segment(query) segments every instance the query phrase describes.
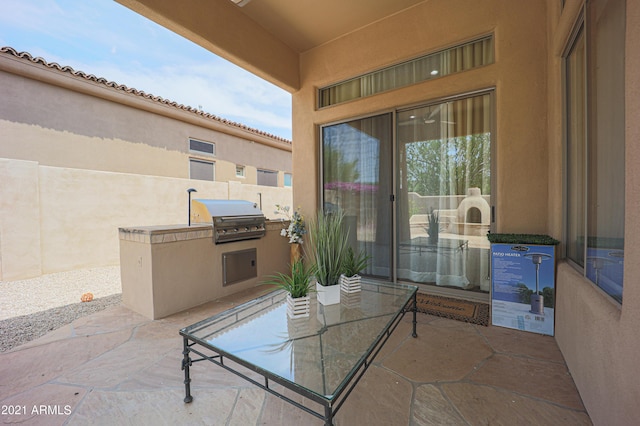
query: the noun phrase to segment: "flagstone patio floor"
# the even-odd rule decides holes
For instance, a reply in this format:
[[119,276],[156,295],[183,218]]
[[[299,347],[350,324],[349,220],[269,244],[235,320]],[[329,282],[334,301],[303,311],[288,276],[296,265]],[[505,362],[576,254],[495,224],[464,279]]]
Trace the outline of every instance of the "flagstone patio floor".
[[[193,403],[183,403],[182,342],[179,329],[255,297],[265,289],[255,288],[161,320],[152,321],[122,306],[116,306],[80,319],[33,341],[0,355],[0,422],[33,425],[272,425],[276,426],[323,425],[322,421],[210,363],[195,363],[191,369]],[[490,326],[483,327],[418,313],[418,339],[411,338],[410,314],[405,317],[337,414],[335,426],[421,425],[591,425],[590,420],[553,337]]]

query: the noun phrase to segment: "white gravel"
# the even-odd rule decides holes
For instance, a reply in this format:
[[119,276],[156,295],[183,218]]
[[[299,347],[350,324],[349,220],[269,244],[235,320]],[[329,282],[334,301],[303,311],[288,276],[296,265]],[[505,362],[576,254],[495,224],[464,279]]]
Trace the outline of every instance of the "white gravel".
[[[51,331],[70,323],[78,318],[101,310],[113,305],[121,303],[121,283],[119,265],[99,268],[86,269],[43,275],[37,278],[15,281],[0,281],[0,353],[39,337]],[[81,302],[81,295],[89,292],[93,294],[94,300],[90,302]]]

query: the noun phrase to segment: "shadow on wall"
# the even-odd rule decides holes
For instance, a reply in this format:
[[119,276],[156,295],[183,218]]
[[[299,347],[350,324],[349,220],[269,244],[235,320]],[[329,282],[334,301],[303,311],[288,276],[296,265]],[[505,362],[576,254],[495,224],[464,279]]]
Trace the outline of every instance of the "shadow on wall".
[[213,199],[242,199],[258,203],[261,197],[264,212],[269,217],[276,204],[292,205],[292,189],[242,184],[238,182],[211,182],[195,180],[42,166],[35,162],[6,159],[0,159],[0,215],[3,219],[0,223],[0,280],[7,281],[35,277],[43,274],[91,267],[115,265],[119,264],[119,244],[118,229],[122,227],[188,224],[188,203],[186,190],[192,187],[197,189],[199,197]]

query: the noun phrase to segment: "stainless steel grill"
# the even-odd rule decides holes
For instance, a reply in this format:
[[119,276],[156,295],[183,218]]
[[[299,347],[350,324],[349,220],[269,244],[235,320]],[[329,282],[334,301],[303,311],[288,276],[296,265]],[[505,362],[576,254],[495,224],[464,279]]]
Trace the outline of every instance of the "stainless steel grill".
[[260,238],[266,234],[265,217],[257,204],[249,201],[241,200],[211,200],[200,199],[192,201],[191,219],[192,223],[212,223],[214,232],[215,244],[237,241]]

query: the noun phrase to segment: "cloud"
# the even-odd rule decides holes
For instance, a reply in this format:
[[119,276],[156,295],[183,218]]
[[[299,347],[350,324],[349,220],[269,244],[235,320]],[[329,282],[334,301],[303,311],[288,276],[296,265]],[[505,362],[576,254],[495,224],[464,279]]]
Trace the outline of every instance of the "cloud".
[[[290,95],[277,87],[269,84],[252,75],[242,75],[236,67],[221,61],[205,64],[165,67],[155,69],[148,68],[142,65],[134,69],[124,69],[108,64],[91,64],[91,71],[94,75],[173,101],[196,108],[201,107],[205,112],[290,139],[291,135],[291,102]],[[72,67],[83,70],[90,66],[77,63]]]
[[0,15],[0,40],[8,41],[10,46],[42,57],[49,62],[55,62],[91,74],[195,108],[202,106],[203,111],[289,139],[291,138],[291,98],[290,94],[137,14],[111,0],[95,0],[88,2],[81,0],[2,0],[4,9],[12,12]]

